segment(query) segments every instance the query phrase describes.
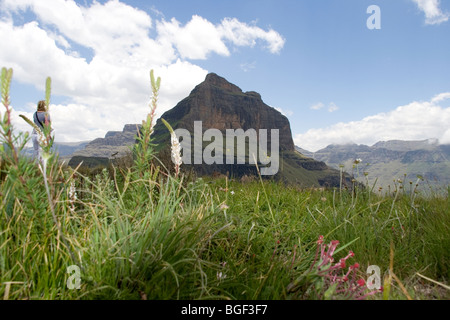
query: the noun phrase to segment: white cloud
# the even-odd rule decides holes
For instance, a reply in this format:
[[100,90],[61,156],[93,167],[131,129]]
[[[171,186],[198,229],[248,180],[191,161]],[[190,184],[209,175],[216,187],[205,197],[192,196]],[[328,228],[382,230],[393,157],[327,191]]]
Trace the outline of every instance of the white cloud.
[[[333,102],[329,103],[328,106],[327,110],[331,113],[336,111],[339,110],[339,107]],[[320,110],[324,108],[326,106],[321,102],[320,102],[310,106],[311,111],[312,110]]]
[[315,110],[319,110],[323,108],[324,106],[324,104],[320,102],[318,103],[317,103],[311,106],[310,109]]
[[316,151],[331,144],[340,144],[353,143],[371,145],[379,141],[383,141],[396,139],[405,140],[422,140],[430,138],[437,138],[439,142],[445,144],[450,143],[450,132],[449,128],[450,118],[450,107],[442,107],[438,103],[450,98],[450,93],[441,93],[428,102],[413,102],[407,105],[398,107],[396,109],[386,113],[381,113],[367,117],[361,120],[344,123],[345,122],[338,123],[327,128],[311,129],[304,133],[295,135],[294,142],[298,146],[311,151]]
[[442,144],[450,144],[450,129],[447,129],[442,135],[440,140],[438,141]]
[[251,70],[256,68],[256,61],[252,61],[254,62],[249,62],[241,63],[240,66],[241,70],[244,70],[242,71],[247,72]]
[[206,59],[209,52],[214,52],[220,55],[229,56],[230,54],[228,49],[221,39],[219,32],[213,24],[200,16],[194,15],[191,20],[183,28],[175,18],[172,18],[170,22],[164,21],[157,24],[157,29],[161,42],[167,42],[173,44],[177,49],[182,58],[195,59]]
[[222,22],[218,29],[222,37],[230,41],[234,44],[240,46],[254,46],[257,40],[262,40],[267,42],[267,46],[271,53],[279,53],[283,46],[284,46],[285,40],[280,34],[273,30],[265,31],[259,27],[253,26],[249,26],[248,24],[241,22],[234,18],[225,18]]
[[[272,54],[280,51],[284,43],[282,37],[273,30],[264,31],[254,25],[250,26],[235,19],[226,19],[216,25],[199,16],[195,16],[183,26],[175,18],[167,22],[154,8],[149,11],[157,16],[153,20],[148,13],[116,0],[112,0],[102,3],[95,1],[88,5],[77,4],[74,0],[2,0],[0,4],[0,38],[5,44],[0,51],[0,66],[14,69],[13,80],[33,85],[43,92],[46,76],[52,77],[52,94],[67,97],[69,102],[64,105],[50,105],[57,141],[77,141],[101,137],[109,130],[121,130],[126,123],[140,123],[146,116],[151,93],[148,73],[152,68],[162,80],[158,109],[158,116],[174,106],[205,78],[208,71],[185,59],[206,59],[210,53],[229,56],[231,46],[252,46],[259,40],[266,44]],[[16,127],[25,130],[29,129],[18,116],[18,112],[14,110]],[[31,11],[36,17],[36,21],[24,22],[25,11]],[[22,106],[15,106],[16,110],[30,110]]]
[[281,113],[283,115],[287,117],[289,117],[293,115],[294,114],[292,110],[283,110],[282,108],[276,107],[274,109]]
[[448,93],[443,93],[439,94],[432,99],[431,101],[433,104],[444,101],[445,100],[450,99],[450,92]]
[[419,9],[424,12],[426,20],[425,21],[426,24],[439,24],[448,21],[450,15],[447,13],[442,12],[440,8],[440,1],[438,0],[411,0],[416,3]]
[[328,107],[328,110],[331,114],[331,112],[335,112],[335,111],[339,110],[339,108],[335,103],[331,102]]
[[248,46],[253,47],[256,43],[258,39],[267,43],[267,47],[271,53],[279,53],[285,42],[281,35],[272,29],[267,31],[255,26],[250,26],[235,19],[226,18],[217,26],[200,16],[194,15],[191,20],[185,26],[181,26],[179,22],[173,17],[170,22],[164,20],[157,23],[157,28],[160,41],[173,44],[177,49],[182,58],[195,59],[206,59],[208,55],[212,52],[225,56],[229,56],[230,52],[225,42],[225,40],[237,46]]
[[[91,48],[98,54],[107,55],[125,52],[142,41],[146,40],[148,31],[152,24],[151,18],[144,12],[129,6],[116,0],[109,1],[104,4],[94,1],[90,7],[85,7],[79,6],[74,0],[54,0],[50,1],[40,0],[4,0],[5,7],[11,10],[22,10],[29,7],[37,16],[40,22],[46,25],[54,27],[64,36],[81,45]],[[114,49],[122,49],[115,53]]]

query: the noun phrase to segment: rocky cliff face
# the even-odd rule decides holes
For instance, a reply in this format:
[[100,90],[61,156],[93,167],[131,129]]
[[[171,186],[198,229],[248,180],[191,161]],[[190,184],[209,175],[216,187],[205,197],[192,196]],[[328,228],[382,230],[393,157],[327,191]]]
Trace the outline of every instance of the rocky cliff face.
[[[281,150],[295,151],[289,122],[287,118],[275,109],[265,104],[258,93],[254,92],[243,92],[240,88],[214,73],[210,73],[206,77],[205,81],[194,88],[188,97],[179,102],[174,108],[165,113],[162,117],[171,124],[175,128],[182,128],[194,133],[194,121],[202,121],[203,131],[210,128],[220,129],[224,134],[226,129],[242,129],[246,131],[249,129],[255,129],[258,133],[260,129],[267,129],[268,134],[273,129],[279,129],[279,141]],[[159,119],[155,127],[155,137],[159,136],[167,130]]]
[[125,156],[129,150],[129,147],[135,143],[135,138],[141,125],[133,124],[128,124],[124,126],[123,131],[108,131],[104,138],[98,138],[90,142],[86,145],[84,149],[76,151],[72,156],[75,157],[89,157],[112,158],[119,158]]

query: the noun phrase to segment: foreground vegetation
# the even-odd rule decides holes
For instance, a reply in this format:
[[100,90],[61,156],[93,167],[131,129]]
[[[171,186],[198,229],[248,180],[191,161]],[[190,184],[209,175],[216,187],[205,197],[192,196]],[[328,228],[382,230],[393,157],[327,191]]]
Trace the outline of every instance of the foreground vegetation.
[[[1,152],[0,227],[0,296],[4,299],[274,299],[449,299],[450,219],[448,194],[422,197],[416,183],[400,182],[387,193],[367,187],[350,191],[342,189],[303,189],[257,178],[244,182],[224,178],[212,179],[188,178],[177,170],[171,174],[162,166],[155,165],[150,137],[159,84],[152,76],[153,99],[148,118],[144,122],[140,143],[135,147],[133,167],[120,169],[113,167],[93,175],[84,174],[60,164],[57,155],[50,154],[50,130],[43,132],[44,160],[39,164],[19,155],[29,137],[23,134],[15,135],[10,121],[9,92],[10,71],[4,69],[2,73],[2,100],[3,106],[1,137],[3,145]],[[382,290],[369,290],[365,285],[368,280],[367,268],[374,265],[379,266]],[[338,283],[347,273],[349,279]],[[47,98],[50,90],[48,81]]]

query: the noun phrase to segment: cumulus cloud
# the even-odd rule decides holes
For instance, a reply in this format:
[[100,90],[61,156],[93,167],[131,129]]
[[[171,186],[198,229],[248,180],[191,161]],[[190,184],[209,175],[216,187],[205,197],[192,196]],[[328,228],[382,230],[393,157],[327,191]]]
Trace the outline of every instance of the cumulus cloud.
[[239,21],[235,18],[227,18],[222,21],[221,26],[218,26],[218,31],[223,38],[238,46],[254,46],[258,40],[264,40],[267,44],[267,48],[273,53],[279,53],[283,46],[284,46],[285,40],[279,33],[273,30],[266,31],[256,26],[247,24]]
[[206,59],[208,55],[213,52],[224,56],[229,56],[230,52],[226,44],[228,42],[236,46],[248,46],[253,47],[259,41],[266,42],[266,46],[271,53],[279,53],[285,42],[284,38],[280,34],[273,30],[266,31],[256,26],[246,24],[235,19],[225,18],[219,25],[215,25],[200,16],[194,15],[190,21],[183,27],[174,17],[168,22],[163,20],[157,23],[157,27],[158,33],[162,42],[168,42],[172,44],[176,47],[182,58],[197,59]]
[[[154,8],[149,13],[115,0],[100,3],[96,1],[84,6],[72,0],[2,0],[0,4],[0,37],[5,44],[0,51],[0,65],[14,69],[13,80],[33,85],[43,91],[46,76],[52,77],[52,94],[67,97],[69,102],[63,105],[50,105],[58,141],[80,141],[101,137],[109,130],[121,130],[126,123],[140,123],[147,113],[150,94],[149,71],[153,68],[156,75],[162,78],[158,115],[171,108],[191,91],[194,86],[203,81],[208,71],[194,64],[192,59],[206,59],[210,53],[229,57],[232,46],[254,46],[258,41],[272,53],[280,52],[285,40],[274,30],[264,30],[254,25],[248,25],[235,19],[226,19],[216,25],[202,17],[195,15],[184,26],[174,18],[168,21],[160,14],[156,14]],[[17,120],[16,127],[27,129],[17,114],[27,114],[25,106],[14,106],[14,97],[11,96]],[[27,11],[37,18],[31,21],[24,18]],[[155,14],[154,19],[148,14]]]
[[440,103],[450,98],[450,93],[443,93],[436,96],[429,101],[423,102],[413,102],[407,105],[398,107],[390,112],[378,114],[361,119],[363,120],[348,122],[341,122],[326,128],[316,129],[311,129],[304,133],[295,135],[294,142],[299,146],[303,148],[314,152],[331,144],[342,144],[353,143],[371,145],[379,141],[394,140],[394,139],[407,140],[422,140],[430,138],[437,138],[441,144],[450,144],[450,131],[449,127],[450,119],[450,107],[441,107]]
[[419,9],[424,12],[426,20],[425,21],[426,24],[439,24],[448,21],[450,14],[442,12],[440,8],[440,1],[438,0],[411,0],[415,3],[416,3]]
[[164,21],[158,23],[157,28],[161,42],[169,43],[175,46],[182,58],[195,59],[206,59],[208,54],[212,52],[225,56],[229,56],[230,53],[227,47],[222,40],[219,32],[213,24],[200,16],[194,15],[191,20],[185,26],[181,26],[179,22],[173,17],[170,22]]

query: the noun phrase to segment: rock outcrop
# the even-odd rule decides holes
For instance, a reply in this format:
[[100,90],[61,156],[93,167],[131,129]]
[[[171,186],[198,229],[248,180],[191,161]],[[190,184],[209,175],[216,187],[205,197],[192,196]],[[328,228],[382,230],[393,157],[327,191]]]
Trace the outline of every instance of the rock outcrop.
[[[267,131],[266,158],[277,158],[276,174],[270,174],[271,178],[289,183],[293,183],[304,187],[339,186],[341,182],[339,171],[329,167],[323,162],[315,160],[303,155],[295,149],[290,126],[288,119],[278,111],[264,103],[259,93],[253,91],[243,92],[240,88],[214,73],[206,75],[205,81],[198,85],[191,91],[190,95],[181,101],[172,109],[166,112],[161,116],[175,129],[185,129],[195,138],[195,129],[197,121],[201,121],[202,133],[209,129],[217,129],[223,134],[220,139],[226,136],[227,130],[246,132],[254,131],[257,135],[256,140],[260,143],[259,137],[263,128]],[[102,163],[107,164],[127,155],[139,129],[139,125],[131,124],[125,126],[122,132],[116,131],[108,132],[104,138],[95,139],[87,145],[85,149],[74,153],[69,165],[76,166],[82,161],[94,167]],[[255,140],[248,139],[244,141],[246,151],[244,164],[237,161],[230,163],[225,160],[228,143],[222,139],[223,147],[222,151],[214,149],[214,154],[218,151],[224,161],[220,163],[198,163],[194,161],[182,164],[182,170],[189,171],[193,170],[199,176],[206,175],[227,176],[235,178],[254,176],[258,174],[258,170],[255,164],[250,162],[250,147]],[[168,168],[173,167],[170,155],[170,133],[159,118],[155,125],[152,138],[159,158]],[[272,130],[278,129],[278,140],[277,157],[273,156],[271,152]],[[266,163],[261,164],[261,154],[257,149],[259,169],[271,166]],[[200,144],[201,151],[211,143],[202,140]],[[238,154],[234,153],[231,157],[238,158]],[[195,145],[195,141],[190,142]]]
[[[273,129],[279,129],[279,141],[281,150],[294,151],[295,149],[289,122],[287,118],[278,111],[264,103],[258,93],[254,92],[243,92],[240,88],[214,73],[211,73],[206,76],[205,81],[200,84],[193,89],[188,97],[179,102],[174,108],[166,112],[162,117],[176,128],[184,128],[191,132],[194,130],[194,121],[202,121],[202,125],[204,130],[211,128],[220,129],[224,134],[226,129],[242,129],[246,131],[254,128],[257,132],[261,129],[267,129],[268,133]],[[157,137],[167,130],[159,119],[155,127],[155,137]]]
[[135,143],[137,134],[140,128],[140,125],[132,124],[128,124],[124,126],[123,131],[108,131],[104,138],[98,138],[88,143],[85,148],[74,153],[73,156],[81,156],[104,157],[108,158],[115,157],[121,157],[125,155],[129,150],[129,146],[131,146]]
[[[240,88],[214,73],[210,73],[206,76],[205,80],[191,91],[190,95],[181,101],[172,109],[161,115],[175,129],[186,129],[194,137],[195,121],[201,121],[203,133],[209,129],[219,129],[225,137],[227,129],[241,129],[245,131],[253,128],[258,134],[261,129],[266,129],[268,134],[268,141],[267,150],[271,150],[270,142],[271,138],[270,133],[272,129],[279,129],[279,169],[275,179],[306,186],[338,186],[340,182],[339,172],[329,167],[324,163],[304,156],[296,150],[293,141],[289,120],[280,112],[264,103],[259,93],[253,91],[243,92]],[[258,174],[256,166],[247,162],[243,164],[226,164],[225,155],[223,164],[199,164],[181,165],[186,170],[193,170],[199,175],[205,175],[222,174],[238,178]],[[153,135],[155,143],[160,147],[160,154],[165,154],[164,159],[170,159],[169,152],[170,137],[168,130],[159,118],[155,126]],[[203,142],[203,148],[209,144]]]

